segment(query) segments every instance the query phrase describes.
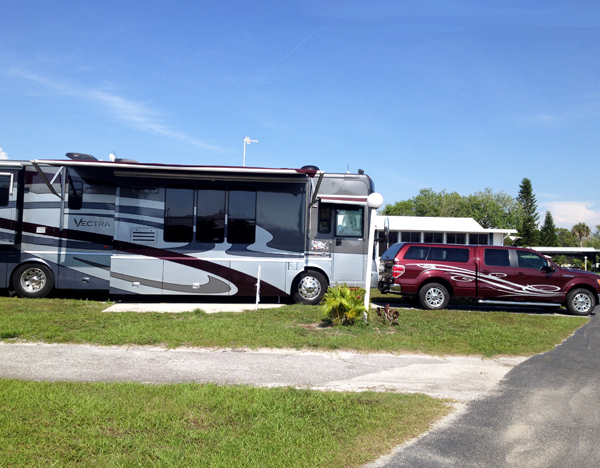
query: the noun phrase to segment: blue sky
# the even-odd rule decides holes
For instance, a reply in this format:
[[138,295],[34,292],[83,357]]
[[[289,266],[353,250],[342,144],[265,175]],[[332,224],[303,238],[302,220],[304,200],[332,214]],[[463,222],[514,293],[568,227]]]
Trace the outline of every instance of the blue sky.
[[311,163],[329,172],[366,170],[387,204],[414,197],[422,187],[468,195],[487,187],[516,196],[523,177],[531,179],[543,221],[544,211],[550,209],[558,226],[569,228],[580,220],[593,227],[600,224],[598,178],[600,141],[600,3],[588,1],[527,0],[381,1],[377,0],[235,1],[65,1],[0,0],[0,157],[12,159],[63,158],[66,152],[85,152],[107,160],[110,153],[144,162],[209,165],[241,165],[244,136],[259,141],[246,147],[247,166],[298,167]]

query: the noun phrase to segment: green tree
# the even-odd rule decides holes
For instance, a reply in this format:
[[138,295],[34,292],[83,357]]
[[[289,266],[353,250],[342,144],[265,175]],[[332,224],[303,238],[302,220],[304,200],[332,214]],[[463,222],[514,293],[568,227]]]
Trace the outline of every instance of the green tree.
[[590,237],[591,231],[590,229],[585,223],[581,222],[572,227],[571,232],[574,235],[579,238],[580,246],[581,247],[583,247],[583,238]]
[[503,192],[495,193],[489,188],[468,196],[462,196],[455,192],[448,193],[444,190],[437,192],[429,188],[420,190],[419,194],[411,199],[397,202],[393,205],[387,204],[381,214],[385,216],[420,216],[451,217],[472,217],[485,228],[515,228],[519,219],[520,208],[515,199]]
[[552,215],[550,211],[546,211],[544,223],[540,231],[540,242],[541,246],[554,247],[559,246],[559,240],[556,231],[556,227],[554,223]]
[[490,188],[486,188],[483,192],[477,192],[474,194],[466,197],[466,216],[474,218],[483,228],[514,228],[517,224],[519,220],[519,206],[514,198],[502,191],[498,193],[494,193]]
[[519,245],[534,246],[539,244],[539,238],[538,223],[539,215],[537,212],[537,205],[535,196],[533,193],[531,181],[527,178],[523,178],[520,187],[519,193],[517,199],[521,206],[521,217],[518,231],[521,238],[519,241]]
[[382,211],[382,215],[387,216],[415,216],[416,209],[414,201],[411,199],[397,202],[392,205],[387,204]]
[[591,247],[600,250],[600,225],[597,225],[595,231],[586,238],[583,243],[585,247]]
[[568,229],[562,228],[557,228],[556,232],[559,242],[559,247],[578,247],[578,240],[576,236],[571,233]]

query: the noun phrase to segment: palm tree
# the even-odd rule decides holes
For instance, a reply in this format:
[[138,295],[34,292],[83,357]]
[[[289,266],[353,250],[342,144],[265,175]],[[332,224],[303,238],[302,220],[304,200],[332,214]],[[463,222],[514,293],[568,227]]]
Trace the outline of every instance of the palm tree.
[[587,237],[591,234],[591,230],[590,229],[585,223],[581,222],[572,227],[571,232],[571,233],[579,238],[580,242],[580,247],[583,247],[583,238]]

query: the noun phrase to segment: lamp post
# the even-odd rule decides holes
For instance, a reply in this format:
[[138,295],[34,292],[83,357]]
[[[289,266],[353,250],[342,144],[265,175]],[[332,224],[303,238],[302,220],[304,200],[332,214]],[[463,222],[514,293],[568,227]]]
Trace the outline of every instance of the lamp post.
[[377,213],[377,209],[383,204],[383,197],[378,193],[371,193],[367,199],[367,204],[370,209],[369,218],[368,255],[366,269],[365,295],[364,304],[366,311],[368,311],[370,306],[370,294],[371,278],[373,258],[375,227],[375,217]]
[[245,167],[245,160],[246,144],[250,144],[252,142],[258,142],[258,140],[252,140],[248,137],[245,137],[243,141],[244,141],[243,161],[243,167]]

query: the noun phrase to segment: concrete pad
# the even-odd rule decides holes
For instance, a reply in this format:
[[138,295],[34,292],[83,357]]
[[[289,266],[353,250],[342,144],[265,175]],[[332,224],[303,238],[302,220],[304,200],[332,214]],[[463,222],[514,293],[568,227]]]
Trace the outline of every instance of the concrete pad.
[[364,354],[344,351],[332,352],[303,351],[290,349],[245,349],[167,348],[136,346],[106,346],[30,343],[0,343],[0,377],[26,380],[69,381],[102,381],[113,382],[126,381],[148,383],[181,383],[186,382],[228,384],[241,384],[266,387],[289,386],[319,390],[346,391],[390,391],[404,393],[420,392],[439,398],[448,398],[465,403],[489,393],[509,371],[528,358],[520,357],[500,357],[491,359],[463,356],[394,355],[387,353]]
[[[200,309],[207,313],[232,312],[243,312],[249,310],[255,310],[256,305],[249,303],[238,304],[230,303],[116,303],[102,312],[135,312],[142,313],[146,312],[167,313],[176,313],[189,312]],[[281,307],[285,304],[270,304],[258,304],[258,309],[265,309],[270,308]]]

